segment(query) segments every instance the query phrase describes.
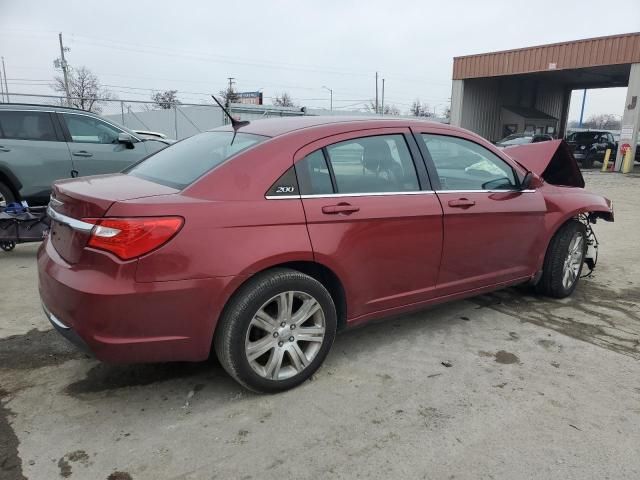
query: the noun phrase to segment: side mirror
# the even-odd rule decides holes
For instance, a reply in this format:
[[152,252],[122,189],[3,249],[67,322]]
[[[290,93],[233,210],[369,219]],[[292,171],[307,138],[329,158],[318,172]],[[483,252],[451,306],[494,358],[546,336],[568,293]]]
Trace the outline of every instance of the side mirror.
[[536,174],[530,171],[528,171],[525,176],[521,184],[521,190],[534,190],[542,186],[543,180]]
[[123,144],[128,148],[130,149],[134,148],[134,144],[133,146],[134,141],[133,137],[127,133],[121,132],[118,136],[118,143]]

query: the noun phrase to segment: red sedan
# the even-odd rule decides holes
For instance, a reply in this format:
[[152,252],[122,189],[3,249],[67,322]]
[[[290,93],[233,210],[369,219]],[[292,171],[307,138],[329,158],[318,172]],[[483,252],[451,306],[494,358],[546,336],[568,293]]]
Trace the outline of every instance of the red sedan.
[[53,226],[38,255],[40,293],[48,319],[64,335],[106,362],[201,361],[214,349],[226,371],[245,387],[265,393],[292,388],[311,376],[328,354],[337,330],[373,319],[528,282],[544,294],[563,298],[574,291],[585,262],[593,262],[589,246],[596,247],[590,224],[598,217],[613,221],[612,205],[606,198],[586,192],[580,171],[564,143],[555,141],[500,150],[476,135],[462,129],[416,120],[300,117],[224,127],[180,141],[119,174],[66,180],[55,183],[49,210]]

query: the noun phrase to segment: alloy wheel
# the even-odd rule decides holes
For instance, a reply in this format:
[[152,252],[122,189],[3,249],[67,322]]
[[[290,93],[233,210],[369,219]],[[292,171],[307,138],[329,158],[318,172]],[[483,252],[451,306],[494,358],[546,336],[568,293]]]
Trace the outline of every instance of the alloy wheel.
[[285,291],[273,297],[263,304],[253,316],[246,334],[245,345],[245,355],[252,369],[263,378],[271,380],[282,380],[293,377],[305,369],[314,359],[320,350],[324,341],[326,328],[325,315],[319,302],[312,296],[304,292],[296,291]]
[[577,279],[583,262],[584,250],[584,240],[583,235],[579,232],[575,232],[570,242],[567,255],[564,261],[562,283],[564,288],[567,289],[571,288]]

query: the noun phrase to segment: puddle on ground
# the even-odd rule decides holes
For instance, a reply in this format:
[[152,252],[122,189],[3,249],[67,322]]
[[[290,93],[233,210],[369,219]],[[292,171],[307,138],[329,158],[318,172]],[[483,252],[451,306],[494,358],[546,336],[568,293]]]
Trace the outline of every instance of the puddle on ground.
[[[640,288],[630,288],[619,291],[606,288],[594,282],[583,279],[571,297],[560,300],[532,295],[518,288],[511,288],[469,299],[480,308],[490,308],[530,323],[550,329],[569,336],[640,360],[640,308],[637,303],[640,293]],[[545,340],[538,343],[546,349],[559,348],[552,342]]]

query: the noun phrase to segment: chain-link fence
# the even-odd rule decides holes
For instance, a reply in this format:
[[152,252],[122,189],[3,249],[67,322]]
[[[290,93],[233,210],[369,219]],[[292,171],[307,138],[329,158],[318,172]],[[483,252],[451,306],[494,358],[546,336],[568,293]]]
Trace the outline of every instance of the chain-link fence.
[[[209,104],[180,103],[164,108],[157,103],[150,101],[115,99],[79,98],[73,97],[69,99],[63,96],[10,93],[9,97],[12,103],[62,106],[67,107],[70,101],[72,107],[94,112],[109,120],[120,124],[132,130],[159,132],[171,138],[180,139],[229,123],[220,106],[213,103]],[[233,116],[241,120],[252,120],[275,117],[304,115],[305,111],[300,108],[294,108],[258,105],[232,104],[229,110]]]
[[[80,98],[71,97],[70,102],[72,107],[94,112],[113,122],[120,124],[132,130],[158,132],[170,138],[181,139],[229,123],[228,119],[219,106],[212,101],[211,104],[180,103],[164,108],[156,102],[139,100]],[[378,118],[381,116],[370,113],[341,111],[337,110],[309,109],[301,107],[282,107],[270,105],[254,105],[234,103],[229,108],[231,114],[239,120],[257,120],[266,118],[311,115],[338,115],[361,116],[365,118]],[[55,95],[42,95],[19,93],[9,93],[10,102],[43,105],[68,106],[67,97]],[[430,120],[443,121],[444,119],[430,118]]]
[[[211,104],[194,104],[180,103],[169,108],[162,108],[156,102],[146,101],[118,99],[80,98],[73,97],[69,99],[72,107],[94,112],[109,120],[120,124],[132,130],[140,130],[158,132],[164,134],[170,138],[181,139],[224,124],[224,116],[221,109],[217,105]],[[18,103],[61,106],[65,107],[70,105],[67,98],[63,96],[10,93],[9,97],[12,103]]]

